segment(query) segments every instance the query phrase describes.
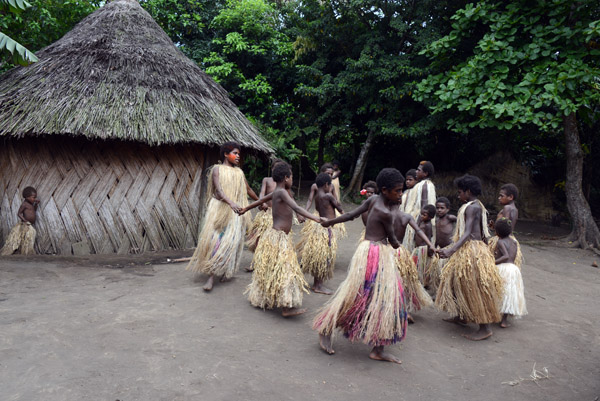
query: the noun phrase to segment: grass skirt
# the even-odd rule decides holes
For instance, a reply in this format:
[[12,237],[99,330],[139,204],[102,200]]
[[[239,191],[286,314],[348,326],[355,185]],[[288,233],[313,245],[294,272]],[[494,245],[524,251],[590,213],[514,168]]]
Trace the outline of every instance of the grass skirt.
[[469,240],[464,243],[448,260],[441,274],[441,279],[435,302],[436,306],[454,316],[458,316],[462,319],[479,324],[486,324],[500,321],[501,317],[499,311],[503,287],[501,278],[496,267],[494,258],[484,241]]
[[335,329],[339,327],[351,341],[360,341],[373,346],[388,345],[402,340],[406,334],[407,315],[404,300],[404,293],[401,276],[395,265],[395,251],[391,246],[364,240],[358,247],[353,256],[348,269],[348,275],[338,288],[332,297],[320,311],[313,322],[313,329],[324,335],[333,336]]
[[266,210],[260,210],[255,216],[247,236],[246,245],[251,252],[254,252],[257,246],[259,240],[261,236],[268,228],[272,228],[273,224],[272,209],[270,208]]
[[15,252],[19,254],[28,255],[35,254],[34,246],[35,242],[36,232],[35,228],[29,223],[19,221],[11,230],[4,245],[0,251],[0,255],[4,256],[11,255]]
[[401,246],[395,251],[397,252],[396,265],[402,278],[408,312],[415,312],[419,310],[423,307],[432,306],[433,302],[429,294],[428,294],[419,280],[417,269],[409,252]]
[[291,235],[279,230],[269,228],[262,235],[255,252],[252,262],[253,271],[251,284],[247,288],[248,298],[251,304],[256,307],[271,309],[281,307],[300,307],[302,303],[303,291],[307,292],[308,285],[304,278],[297,259]]
[[444,259],[440,258],[436,253],[433,256],[429,258],[429,262],[427,268],[427,274],[429,278],[429,285],[428,289],[431,294],[436,294],[440,284],[441,277],[441,273],[448,259]]
[[186,269],[198,273],[222,276],[228,278],[232,277],[238,268],[242,253],[246,228],[246,216],[239,216],[225,203],[212,197],[208,204],[202,229],[200,233],[196,249]]
[[315,279],[323,281],[333,278],[337,249],[337,233],[332,227],[326,228],[316,223],[305,226],[302,231],[303,239],[301,240],[302,246],[299,254],[301,267],[303,272],[311,274]]
[[428,249],[427,245],[414,248],[411,255],[416,267],[418,274],[418,278],[421,283],[425,286],[429,286],[430,283],[429,266],[430,259],[428,255]]
[[524,293],[524,286],[520,270],[516,264],[508,263],[503,263],[498,265],[497,265],[499,272],[504,284],[504,290],[502,304],[500,309],[500,313],[513,315],[517,318],[527,314],[526,303]]
[[[511,233],[510,238],[512,239],[516,242],[517,246],[517,253],[515,259],[515,263],[514,263],[517,267],[521,268],[524,260],[523,257],[521,249],[520,244],[516,238]],[[488,247],[494,256],[495,252],[499,238],[498,236],[494,236],[489,239],[489,242]]]

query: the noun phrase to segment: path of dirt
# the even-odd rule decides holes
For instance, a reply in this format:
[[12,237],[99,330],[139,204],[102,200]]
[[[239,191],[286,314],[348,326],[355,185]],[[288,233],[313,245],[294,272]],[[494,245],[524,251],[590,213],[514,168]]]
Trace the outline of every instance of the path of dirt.
[[[125,258],[113,257],[63,258],[40,256],[31,259],[15,256],[0,259],[0,400],[311,400],[597,400],[600,395],[600,270],[590,265],[600,259],[588,252],[566,248],[552,238],[565,233],[546,226],[522,224],[520,233],[526,262],[523,270],[529,314],[509,329],[495,328],[495,335],[488,341],[473,343],[461,337],[465,329],[442,322],[443,313],[427,310],[416,315],[417,323],[410,327],[405,342],[388,348],[403,359],[402,366],[368,360],[369,346],[350,343],[342,337],[335,338],[336,355],[327,357],[318,347],[317,336],[310,328],[311,318],[328,297],[312,294],[305,296],[306,315],[285,320],[276,312],[252,308],[243,294],[252,276],[241,271],[231,283],[217,284],[212,293],[205,293],[182,264],[159,263],[188,253],[151,254]],[[349,238],[341,241],[334,279],[329,283],[333,288],[341,282],[363,226],[359,220],[348,224]],[[547,368],[551,378],[535,382],[523,381],[516,385],[504,383],[528,378],[534,366],[539,370]],[[250,264],[251,254],[245,250],[242,265]]]

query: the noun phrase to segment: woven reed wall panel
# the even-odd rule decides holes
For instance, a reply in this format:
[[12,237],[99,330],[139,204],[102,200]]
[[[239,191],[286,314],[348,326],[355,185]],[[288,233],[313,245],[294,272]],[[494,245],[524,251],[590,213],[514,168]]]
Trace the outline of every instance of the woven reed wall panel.
[[17,221],[16,213],[23,200],[21,193],[26,186],[36,187],[40,201],[36,225],[36,249],[39,253],[61,254],[72,253],[73,244],[96,253],[136,253],[151,250],[191,248],[196,244],[203,206],[204,169],[217,158],[218,150],[202,146],[172,146],[150,147],[145,145],[119,142],[94,142],[63,137],[0,141],[0,245],[4,242],[11,228]]

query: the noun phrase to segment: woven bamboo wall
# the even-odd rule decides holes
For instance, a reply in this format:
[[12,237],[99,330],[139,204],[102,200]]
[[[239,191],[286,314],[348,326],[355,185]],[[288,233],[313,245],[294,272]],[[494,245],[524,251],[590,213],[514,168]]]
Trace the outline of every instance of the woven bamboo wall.
[[10,229],[17,221],[16,213],[23,200],[21,193],[26,186],[36,187],[40,201],[35,227],[37,231],[36,251],[43,254],[134,253],[152,250],[189,248],[195,246],[203,204],[203,172],[205,167],[216,160],[218,150],[202,146],[169,146],[151,147],[140,144],[113,141],[95,142],[67,137],[33,138],[0,141],[0,243],[4,243]]

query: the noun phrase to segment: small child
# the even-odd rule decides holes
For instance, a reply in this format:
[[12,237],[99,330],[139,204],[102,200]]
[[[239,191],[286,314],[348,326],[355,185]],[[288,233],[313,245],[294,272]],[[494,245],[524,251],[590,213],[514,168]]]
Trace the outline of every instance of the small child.
[[453,245],[438,252],[441,258],[449,258],[443,271],[435,302],[437,307],[453,315],[453,318],[443,320],[462,325],[472,322],[479,324],[479,332],[464,337],[475,341],[487,339],[493,334],[490,327],[491,323],[500,321],[499,307],[502,290],[502,280],[495,265],[494,257],[483,240],[489,236],[487,225],[487,211],[478,198],[482,191],[479,178],[467,174],[459,178],[455,182],[458,188],[458,198],[465,203],[459,210]]
[[[372,181],[367,181],[363,186],[361,191],[361,195],[366,196],[366,198],[362,203],[366,202],[370,197],[378,193],[377,185],[374,181],[370,180]],[[361,214],[362,221],[365,226],[367,222],[368,210]],[[361,236],[361,241],[364,236],[365,235]]]
[[[514,203],[518,196],[518,188],[513,184],[508,183],[503,185],[500,189],[498,199],[503,208],[497,215],[497,220],[504,218],[511,222],[511,237],[517,244],[517,255],[514,263],[520,268],[523,262],[523,258],[520,245],[519,243],[512,233],[514,231],[518,216],[518,210]],[[490,250],[494,253],[496,249],[496,246],[498,239],[497,235],[490,239],[489,244]],[[494,229],[494,223],[489,225]]]
[[511,236],[512,229],[510,220],[505,217],[501,217],[495,224],[496,232],[499,238],[495,250],[495,260],[499,273],[503,280],[504,286],[503,299],[500,311],[503,315],[500,323],[500,327],[505,328],[510,327],[507,316],[512,315],[518,318],[527,314],[523,282],[520,270],[515,263],[515,259],[517,255],[517,242]]
[[[428,161],[421,161],[416,171],[416,178],[418,182],[415,185],[407,198],[407,202],[404,212],[411,214],[416,220],[421,213],[422,208],[429,204],[434,205],[436,201],[435,186],[431,181],[431,179],[434,173],[434,167],[432,163]],[[415,238],[413,229],[408,229],[403,244],[411,253],[415,246]],[[433,219],[431,223],[434,229],[433,232],[435,235],[435,219]]]
[[8,236],[5,244],[0,251],[0,255],[4,256],[11,255],[16,252],[17,253],[25,255],[35,254],[34,243],[35,245],[36,231],[33,226],[36,220],[36,212],[40,201],[37,198],[37,192],[35,188],[31,187],[26,187],[22,193],[24,200],[17,212],[17,216],[19,221],[11,230]]
[[[317,193],[318,189],[316,183],[311,184],[311,188],[305,209],[310,211],[314,198]],[[324,163],[320,169],[320,173],[325,173],[332,177],[333,177],[334,173],[333,165],[330,163]],[[338,224],[335,228],[337,232],[337,238],[344,238],[347,234],[346,229],[344,224]],[[336,200],[340,199],[338,194],[332,184],[330,191]],[[302,224],[305,220],[301,217],[299,217],[298,221]],[[343,211],[339,213],[343,215]],[[303,227],[303,232],[305,229]],[[336,216],[340,214],[336,214]],[[313,223],[309,223],[309,225]]]
[[434,205],[425,205],[422,209],[418,221],[418,228],[425,234],[422,236],[414,236],[415,247],[412,252],[412,256],[418,271],[419,279],[425,288],[428,288],[430,283],[430,277],[428,272],[429,262],[429,252],[433,253],[433,246],[429,246],[426,244],[430,242],[433,235],[432,219],[435,218],[436,210]]
[[[406,173],[405,185],[402,198],[402,203],[400,206],[403,212],[406,212],[407,205],[409,204],[409,196],[413,194],[411,190],[417,183],[416,177],[417,169],[409,169]],[[411,202],[412,204],[412,199]]]
[[331,177],[332,179],[332,183],[335,193],[337,197],[337,201],[341,199],[341,194],[339,178],[341,174],[341,169],[340,171],[339,163],[337,160],[333,160],[331,163],[333,169],[333,173]]
[[[439,197],[436,202],[436,237],[435,244],[438,249],[447,247],[452,244],[452,236],[454,229],[454,224],[456,221],[456,216],[448,214],[450,209],[450,202],[448,198],[444,197]],[[429,290],[431,294],[435,295],[438,289],[442,270],[448,259],[439,258],[439,255],[435,254],[430,260],[428,270],[427,268],[429,279]]]
[[384,346],[396,343],[405,337],[407,324],[402,279],[395,265],[395,249],[400,245],[394,233],[394,208],[400,203],[404,178],[398,170],[386,167],[378,174],[376,181],[381,194],[372,196],[358,208],[323,224],[325,226],[354,219],[369,209],[365,238],[358,246],[350,263],[347,276],[338,288],[333,296],[320,311],[313,322],[313,329],[318,331],[320,347],[328,354],[333,354],[332,337],[336,328],[340,328],[351,342],[361,341],[374,347],[369,355],[371,359],[401,363],[397,357],[384,351]]
[[[311,274],[314,278],[314,283],[311,289],[315,292],[330,295],[334,292],[324,286],[323,282],[332,278],[335,266],[335,262],[337,250],[337,242],[336,233],[334,229],[330,227],[324,227],[319,224],[306,224],[303,228],[301,241],[297,248],[301,261],[302,272]],[[317,176],[315,183],[318,189],[315,199],[315,207],[319,215],[328,219],[332,219],[336,217],[336,210],[343,212],[340,203],[334,198],[331,192],[332,181],[331,176],[326,173],[322,173]]]
[[249,301],[253,306],[265,309],[282,308],[282,316],[287,317],[305,313],[307,309],[301,309],[303,294],[308,286],[299,265],[290,233],[293,219],[293,211],[318,223],[327,221],[323,218],[317,218],[297,205],[289,193],[293,180],[291,168],[287,163],[280,163],[273,167],[272,178],[277,184],[276,189],[266,196],[240,210],[240,215],[266,202],[272,201],[273,226],[264,232],[257,246],[252,262],[253,273],[251,282],[246,291]]

